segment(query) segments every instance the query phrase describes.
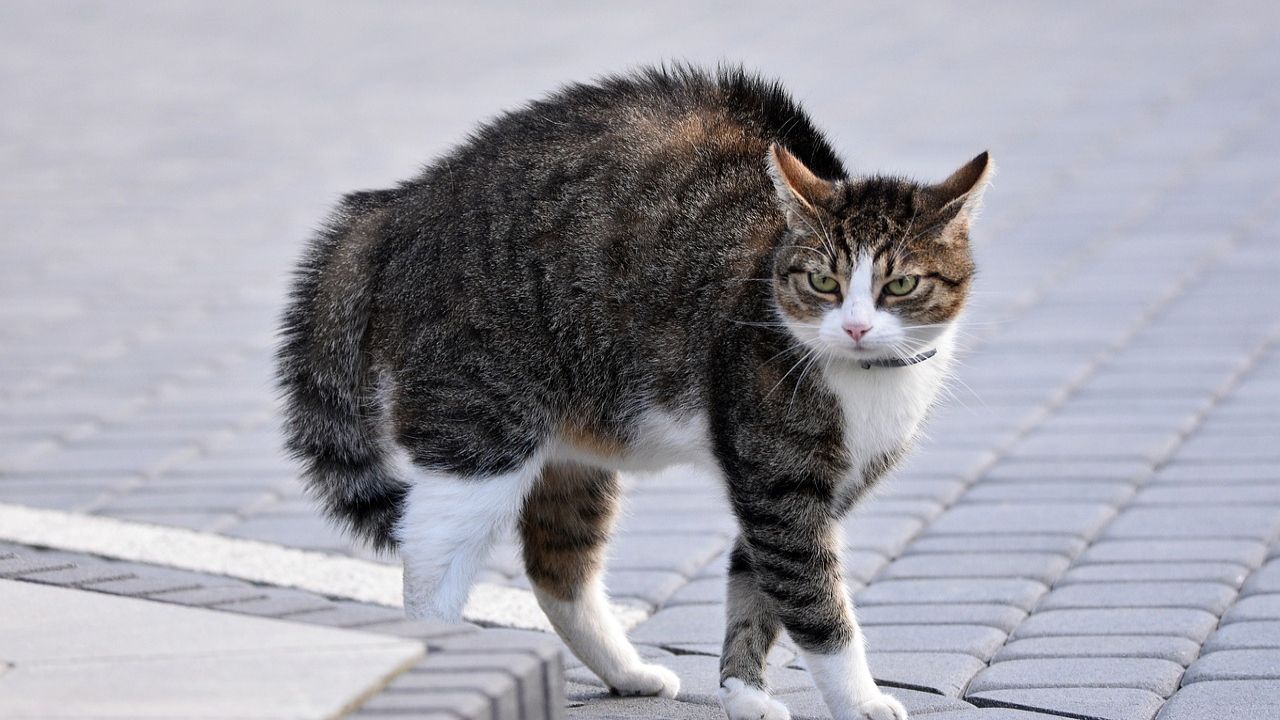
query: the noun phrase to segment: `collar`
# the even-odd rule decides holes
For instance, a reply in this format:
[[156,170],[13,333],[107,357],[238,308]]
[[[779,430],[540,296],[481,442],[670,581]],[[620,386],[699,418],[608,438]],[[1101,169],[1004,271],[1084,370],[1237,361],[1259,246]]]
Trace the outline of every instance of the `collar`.
[[882,358],[858,361],[858,365],[864,369],[870,369],[874,367],[895,368],[909,366],[924,362],[936,355],[937,349],[930,349],[919,354],[908,357],[898,357]]

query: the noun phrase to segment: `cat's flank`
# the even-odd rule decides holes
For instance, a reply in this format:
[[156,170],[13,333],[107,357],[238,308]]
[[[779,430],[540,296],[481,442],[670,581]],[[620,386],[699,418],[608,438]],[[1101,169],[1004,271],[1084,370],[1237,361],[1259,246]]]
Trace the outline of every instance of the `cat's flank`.
[[303,462],[311,492],[353,533],[381,548],[398,547],[404,566],[404,602],[409,616],[459,620],[472,581],[496,535],[517,525],[535,594],[558,633],[586,665],[619,693],[676,696],[680,680],[667,669],[642,661],[609,609],[600,566],[619,499],[617,472],[693,462],[719,476],[741,528],[731,555],[720,698],[730,719],[788,718],[788,710],[766,693],[764,659],[782,629],[794,638],[835,719],[903,719],[906,710],[875,686],[842,576],[839,519],[905,451],[944,381],[953,350],[953,331],[973,275],[967,229],[991,169],[985,152],[937,185],[891,177],[850,175],[811,121],[779,86],[737,70],[654,69],[567,88],[482,126],[462,145],[398,188],[349,194],[303,258],[284,321],[279,360],[290,450]]

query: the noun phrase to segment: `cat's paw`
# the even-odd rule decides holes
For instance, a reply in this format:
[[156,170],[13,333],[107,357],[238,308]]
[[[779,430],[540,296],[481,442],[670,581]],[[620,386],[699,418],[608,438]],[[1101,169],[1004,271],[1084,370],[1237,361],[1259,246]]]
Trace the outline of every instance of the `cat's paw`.
[[623,696],[656,696],[675,699],[680,687],[680,679],[675,673],[663,666],[654,664],[641,664],[620,674],[610,682],[610,691]]
[[739,678],[727,678],[718,692],[720,702],[729,720],[790,720],[790,714],[786,706],[772,698],[762,689],[747,685]]
[[908,715],[904,706],[895,698],[882,692],[880,695],[860,704],[857,709],[859,714],[857,717],[867,720],[908,720]]

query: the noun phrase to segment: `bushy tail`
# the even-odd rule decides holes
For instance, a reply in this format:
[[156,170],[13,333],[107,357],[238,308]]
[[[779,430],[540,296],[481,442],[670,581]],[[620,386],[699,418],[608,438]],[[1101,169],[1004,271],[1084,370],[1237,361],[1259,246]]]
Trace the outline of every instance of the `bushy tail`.
[[377,549],[395,547],[394,530],[407,488],[392,474],[380,428],[375,390],[364,348],[372,296],[372,255],[378,246],[378,230],[387,205],[395,199],[398,191],[372,191],[347,195],[328,223],[311,244],[299,266],[282,323],[277,372],[284,403],[284,426],[287,450],[302,462],[304,479],[312,496],[322,502],[332,518]]

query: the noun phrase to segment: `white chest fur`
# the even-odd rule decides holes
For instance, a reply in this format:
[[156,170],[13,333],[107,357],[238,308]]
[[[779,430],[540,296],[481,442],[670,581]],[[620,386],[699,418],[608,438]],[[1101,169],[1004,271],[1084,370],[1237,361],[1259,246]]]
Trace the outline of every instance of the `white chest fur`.
[[903,367],[874,367],[867,370],[851,363],[825,370],[826,380],[839,401],[845,424],[845,443],[852,460],[853,476],[848,481],[861,484],[867,467],[887,454],[898,452],[914,438],[929,408],[936,399],[947,373],[953,350],[950,337],[940,338],[935,357],[921,363]]

